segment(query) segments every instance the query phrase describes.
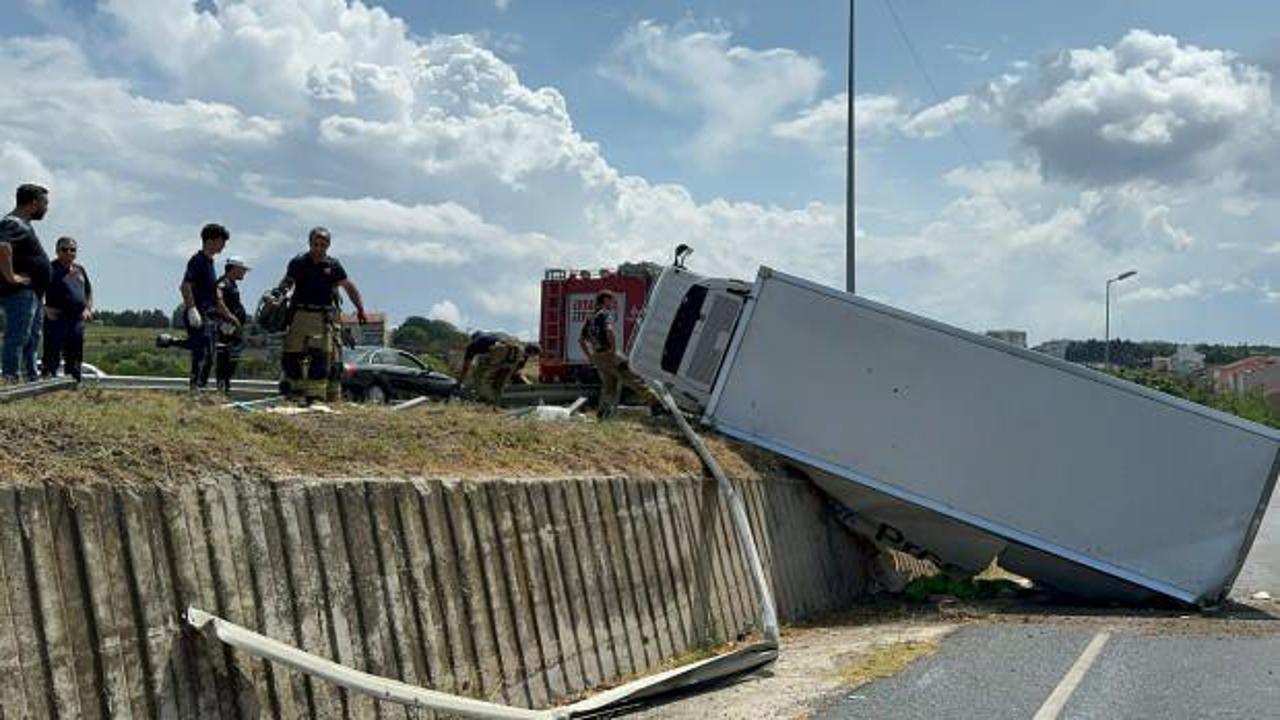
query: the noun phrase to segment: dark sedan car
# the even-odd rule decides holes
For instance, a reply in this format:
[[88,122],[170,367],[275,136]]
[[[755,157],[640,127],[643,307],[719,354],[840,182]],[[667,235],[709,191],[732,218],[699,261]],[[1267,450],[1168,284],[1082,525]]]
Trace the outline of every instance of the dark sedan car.
[[445,398],[453,393],[457,383],[454,378],[428,368],[412,354],[398,349],[372,346],[359,346],[343,350],[343,367],[342,388],[344,394],[352,399],[384,404],[395,399],[406,399],[424,395],[432,397]]

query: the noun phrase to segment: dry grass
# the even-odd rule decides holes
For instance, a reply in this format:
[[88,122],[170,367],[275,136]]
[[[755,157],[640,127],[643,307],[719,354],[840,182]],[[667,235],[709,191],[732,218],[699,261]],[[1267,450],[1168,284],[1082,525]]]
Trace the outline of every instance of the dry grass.
[[[417,476],[470,478],[584,475],[668,476],[701,474],[701,464],[669,420],[625,419],[603,423],[541,423],[508,417],[487,407],[465,404],[435,405],[393,414],[384,408],[345,404],[337,406],[338,413],[285,416],[265,412],[247,413],[221,408],[213,399],[161,394],[87,390],[54,394],[0,406],[0,483],[111,481],[129,483],[165,483],[210,476],[285,477]],[[715,437],[707,440],[728,473],[753,478],[770,462],[765,455]]]
[[872,681],[892,677],[917,660],[932,654],[938,649],[937,641],[902,641],[879,646],[839,668],[838,673],[841,682],[850,688],[860,686]]

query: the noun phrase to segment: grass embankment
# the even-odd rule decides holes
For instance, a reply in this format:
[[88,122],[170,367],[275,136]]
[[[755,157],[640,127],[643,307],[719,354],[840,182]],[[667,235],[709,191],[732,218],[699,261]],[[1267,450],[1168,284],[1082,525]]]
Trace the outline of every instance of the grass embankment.
[[[511,418],[489,408],[470,404],[435,405],[396,413],[381,407],[338,404],[336,414],[311,413],[291,416],[223,409],[213,397],[83,390],[56,393],[0,406],[0,483],[115,481],[129,483],[166,483],[213,476],[280,477],[420,476],[469,478],[604,475],[650,477],[701,474],[701,464],[668,420],[621,419],[604,423],[586,422],[550,423]],[[751,478],[769,462],[764,455],[711,436],[706,440],[728,473]]]

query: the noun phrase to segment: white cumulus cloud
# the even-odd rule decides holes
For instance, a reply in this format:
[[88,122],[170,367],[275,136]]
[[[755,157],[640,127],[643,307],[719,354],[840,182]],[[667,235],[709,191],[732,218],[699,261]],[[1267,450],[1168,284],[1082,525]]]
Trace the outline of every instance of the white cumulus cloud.
[[[41,231],[79,236],[104,307],[173,304],[182,257],[196,250],[198,228],[207,221],[224,221],[233,231],[229,250],[255,261],[245,292],[276,282],[288,257],[304,249],[308,227],[326,224],[334,233],[333,253],[342,259],[371,307],[400,316],[453,307],[468,323],[526,332],[536,327],[540,281],[544,267],[603,267],[635,259],[664,261],[679,241],[697,246],[701,271],[750,275],[759,260],[837,281],[843,229],[843,210],[815,202],[786,207],[718,199],[696,201],[685,188],[623,175],[610,164],[602,148],[579,132],[558,89],[525,85],[513,66],[471,35],[419,35],[382,8],[349,0],[221,0],[213,13],[185,0],[103,0],[101,10],[112,21],[83,41],[67,37],[12,37],[0,42],[0,81],[29,91],[0,97],[0,136],[8,162],[0,184],[39,178],[53,187],[54,206]],[[820,71],[815,61],[789,51],[734,48],[724,34],[679,38],[667,30],[646,25],[693,52],[720,52],[713,64],[728,73],[717,93],[739,79],[768,96],[750,124],[732,129],[733,142],[766,131],[782,109],[811,99]],[[145,84],[105,70],[137,63],[147,68]]]
[[1269,74],[1226,50],[1206,49],[1180,42],[1176,37],[1133,29],[1113,46],[1065,50],[1044,60],[1034,71],[992,82],[986,95],[1025,145],[1035,151],[1047,176],[1082,183],[1109,183],[1144,178],[1168,182],[1184,182],[1237,168],[1261,147],[1274,147],[1276,119]]
[[432,305],[427,313],[427,317],[431,319],[442,320],[460,328],[465,326],[464,318],[458,306],[451,300],[446,299]]
[[759,50],[732,44],[731,33],[721,30],[702,30],[681,26],[672,27],[645,20],[632,26],[615,45],[600,72],[637,97],[667,111],[695,113],[701,120],[701,128],[692,146],[697,156],[710,163],[763,137],[786,110],[812,101],[824,74],[820,63],[815,59],[785,48]]

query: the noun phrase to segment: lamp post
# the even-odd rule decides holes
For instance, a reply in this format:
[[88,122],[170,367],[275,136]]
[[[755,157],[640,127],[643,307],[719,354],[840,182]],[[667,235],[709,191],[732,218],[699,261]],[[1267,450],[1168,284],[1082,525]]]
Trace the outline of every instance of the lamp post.
[[1122,273],[1114,278],[1108,279],[1106,283],[1105,324],[1104,353],[1104,370],[1110,370],[1110,336],[1109,332],[1110,302],[1110,289],[1112,284],[1134,276],[1138,273],[1134,270],[1130,270]]
[[856,293],[855,271],[856,267],[855,242],[855,233],[856,227],[854,202],[855,180],[854,149],[855,132],[854,117],[854,48],[855,44],[854,27],[854,0],[850,0],[849,8],[847,91],[846,166],[846,290],[850,293]]

